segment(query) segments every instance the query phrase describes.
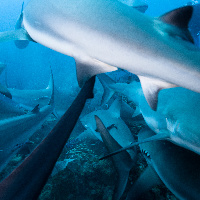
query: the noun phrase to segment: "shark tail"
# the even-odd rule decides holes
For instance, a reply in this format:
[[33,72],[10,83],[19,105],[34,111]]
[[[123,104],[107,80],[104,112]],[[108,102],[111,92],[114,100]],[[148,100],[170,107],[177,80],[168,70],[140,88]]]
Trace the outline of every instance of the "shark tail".
[[[17,48],[22,49],[26,48],[28,46],[29,42],[29,40],[15,40],[14,42]],[[23,1],[22,6],[21,13],[17,21],[15,26],[15,30],[18,30],[22,28],[23,20],[23,9],[24,3]]]
[[124,151],[132,148],[137,145],[144,143],[149,142],[160,140],[168,139],[170,137],[168,132],[162,132],[164,133],[160,133],[156,135],[150,137],[146,139],[142,140],[138,142],[135,142],[128,146],[120,149],[103,157],[98,160],[102,160],[110,157]]
[[116,92],[108,86],[115,84],[115,80],[114,82],[110,77],[105,74],[100,74],[98,75],[97,75],[104,89],[104,92],[102,98],[101,104],[103,105],[107,103],[114,94]]
[[[120,156],[120,154],[113,157],[112,156],[112,160],[118,174],[118,178],[113,195],[113,200],[119,200],[122,195],[123,194],[126,187],[129,175],[129,172],[133,165],[133,161],[134,162],[127,151],[124,151]],[[96,126],[97,128],[97,132],[99,132],[106,147],[109,152],[117,150],[121,148],[121,147],[118,143],[110,134],[99,117],[95,115]]]
[[52,90],[51,97],[49,102],[48,105],[54,105],[54,98],[55,100],[54,95],[55,91],[53,90],[55,90],[54,83],[53,73],[51,68],[50,66],[51,74],[51,78],[50,79],[49,86]]

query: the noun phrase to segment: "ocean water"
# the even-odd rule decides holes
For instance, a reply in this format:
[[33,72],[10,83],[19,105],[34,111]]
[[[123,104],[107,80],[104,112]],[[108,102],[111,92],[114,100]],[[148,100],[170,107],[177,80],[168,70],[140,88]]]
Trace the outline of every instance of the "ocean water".
[[[48,133],[53,127],[65,110],[71,105],[79,90],[78,84],[76,78],[76,73],[75,62],[73,58],[54,51],[36,43],[30,42],[27,48],[23,49],[17,49],[13,41],[0,44],[0,61],[7,65],[6,70],[0,75],[0,82],[4,85],[6,81],[9,88],[15,88],[24,90],[29,89],[33,90],[46,88],[48,84],[50,76],[50,66],[52,68],[55,84],[55,90],[56,108],[58,112],[58,119],[52,115],[48,117],[42,128],[37,131],[30,139],[32,143],[22,149],[20,153],[16,154],[8,165],[0,175],[1,180],[8,175],[34,148]],[[42,200],[99,200],[111,200],[117,178],[115,168],[110,160],[99,161],[98,158],[105,154],[106,150],[103,143],[93,138],[79,139],[75,138],[85,130],[79,121],[72,134],[71,138],[64,149],[60,157],[57,166],[57,171],[49,179],[39,199]],[[0,32],[13,30],[16,22],[20,14],[21,8],[23,2],[25,7],[29,1],[27,0],[0,0]],[[191,2],[196,4],[199,1],[179,0],[144,0],[149,6],[145,14],[154,17],[159,16],[171,10],[187,4]],[[127,188],[121,199],[125,199],[128,190],[147,165],[145,160],[139,151],[139,158],[136,167],[131,171]],[[98,79],[95,88],[95,97],[91,102],[87,103],[82,115],[101,108],[100,103],[103,89]],[[177,199],[165,186],[155,188],[148,193],[144,199]],[[198,36],[199,32],[197,26],[200,25],[197,19],[200,15],[198,15],[198,9],[195,9],[195,14],[190,25],[193,29],[195,23],[195,29],[192,33],[196,38],[196,45],[199,46]],[[110,74],[115,80],[127,83],[132,75],[122,72],[115,72]],[[128,126],[135,135],[144,125],[142,122],[133,126]]]

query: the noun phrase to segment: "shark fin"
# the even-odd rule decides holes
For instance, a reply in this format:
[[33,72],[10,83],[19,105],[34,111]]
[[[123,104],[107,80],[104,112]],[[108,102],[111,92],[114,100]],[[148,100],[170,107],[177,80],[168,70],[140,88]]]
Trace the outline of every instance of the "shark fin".
[[2,74],[2,73],[5,69],[6,68],[6,64],[0,62],[0,74]]
[[37,104],[31,112],[35,114],[37,114],[39,112],[40,108],[39,109],[39,104]]
[[173,25],[182,29],[187,29],[188,27],[188,25],[193,13],[193,7],[191,6],[184,6],[186,7],[182,7],[171,11],[159,17],[160,20],[171,25]]
[[[29,42],[28,40],[15,40],[14,42],[17,48],[22,49],[26,48],[28,46]],[[23,20],[23,11],[24,1],[22,5],[21,13],[17,21],[15,26],[15,30],[21,29],[22,28]]]
[[132,7],[137,10],[143,13],[147,10],[148,6],[144,1],[140,0],[129,1],[125,0],[119,0],[120,2],[128,6]]
[[1,32],[0,35],[0,42],[4,42],[14,40],[26,40],[33,41],[25,29],[21,28],[16,30],[11,31]]
[[10,92],[7,88],[7,87],[4,86],[0,84],[0,93],[9,98],[12,99],[12,94]]
[[49,86],[52,90],[51,97],[49,102],[48,105],[54,105],[54,92],[55,94],[54,89],[55,89],[54,86],[54,82],[53,73],[51,67],[50,68],[51,72],[51,76],[49,84]]
[[141,76],[139,76],[139,77],[141,84],[142,89],[147,102],[152,109],[153,110],[155,111],[157,108],[158,98],[158,94],[161,89],[172,88],[172,87],[176,87],[176,85],[162,81],[157,79]]
[[126,200],[133,200],[131,199],[137,200],[141,199],[141,195],[146,193],[148,191],[154,187],[158,185],[162,185],[163,184],[161,180],[153,168],[149,165],[140,176],[136,181],[129,191],[129,194],[128,192]]
[[89,61],[89,65],[88,62],[82,61],[84,62],[78,61],[76,59],[76,70],[78,82],[79,86],[82,87],[87,80],[93,76],[99,74],[107,72],[109,72],[117,70],[117,68],[104,63],[98,60],[94,59],[90,60]]
[[[129,172],[133,166],[131,157],[127,151],[124,151],[120,156],[120,154],[113,157],[112,156],[112,160],[118,174],[118,178],[113,195],[113,200],[119,200],[122,195],[124,191],[125,190],[129,175]],[[109,152],[115,151],[121,148],[121,147],[118,143],[110,134],[99,117],[95,115],[96,125],[98,133],[99,132],[106,147]]]
[[124,119],[128,118],[132,118],[133,113],[134,115],[135,109],[130,106],[129,104],[122,100],[120,114],[121,119],[122,118],[126,118]]
[[170,136],[168,132],[162,132],[164,133],[160,133],[156,135],[150,137],[138,142],[135,142],[126,147],[120,149],[101,158],[98,160],[102,160],[110,157],[124,151],[132,148],[137,145],[144,143],[149,142],[160,140],[168,139]]
[[165,23],[175,26],[180,29],[178,30],[180,31],[174,30],[176,31],[169,30],[168,34],[174,37],[177,37],[190,42],[193,44],[194,44],[194,40],[189,30],[188,29],[188,25],[193,13],[193,7],[191,6],[185,6],[171,11],[159,17],[158,19]]
[[121,98],[119,99],[120,98],[116,98],[109,108],[110,114],[111,112],[114,116],[115,115],[116,118],[119,118],[120,116],[121,104],[121,100],[122,102]]
[[100,74],[97,76],[103,87],[104,91],[102,98],[101,105],[103,105],[107,103],[111,98],[114,95],[115,91],[109,87],[109,85],[116,84],[110,77],[105,74]]
[[54,83],[52,70],[50,67],[51,72],[48,86],[45,88],[48,90],[53,90]]

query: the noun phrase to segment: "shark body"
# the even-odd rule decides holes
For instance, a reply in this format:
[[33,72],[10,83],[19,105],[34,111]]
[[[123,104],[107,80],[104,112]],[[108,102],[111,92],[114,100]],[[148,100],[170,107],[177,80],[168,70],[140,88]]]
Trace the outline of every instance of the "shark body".
[[70,136],[71,133],[81,113],[87,99],[89,98],[93,98],[93,89],[95,80],[95,76],[87,82],[79,93],[74,101],[70,107],[65,113],[56,125],[48,135],[37,147],[23,162],[20,166],[15,169],[9,176],[0,183],[0,199],[5,200],[18,200],[16,199],[25,200],[29,199],[32,200],[37,199],[53,169],[54,166],[63,149],[65,144]]
[[[200,126],[199,121],[200,115],[199,108],[200,104],[199,103],[200,97],[199,93],[193,92],[184,88],[177,87],[163,90],[159,93],[158,100],[157,111],[152,110],[148,104],[146,100],[142,91],[140,83],[135,81],[129,84],[123,83],[115,83],[112,79],[102,73],[101,75],[98,75],[103,86],[105,91],[103,97],[103,103],[107,102],[112,95],[116,92],[121,93],[128,97],[128,99],[134,102],[138,108],[140,114],[142,114],[145,121],[151,130],[155,132],[157,135],[153,137],[146,140],[146,141],[159,140],[169,140],[174,143],[180,146],[190,150],[200,155],[200,132],[199,134]],[[134,146],[134,144],[131,145]]]
[[[131,132],[125,123],[120,117],[120,107],[121,103],[117,98],[109,108],[108,110],[97,110],[90,113],[81,118],[81,122],[86,129],[88,129],[92,130],[92,132],[98,139],[102,141],[100,134],[96,131],[97,125],[96,127],[95,115],[99,116],[103,122],[106,127],[109,131],[112,137],[118,142],[120,146],[124,147],[130,144],[135,141],[133,136],[132,136]],[[135,154],[133,150],[129,151],[131,157],[135,157]]]
[[[135,157],[133,158],[130,157],[129,153],[125,151],[122,153],[114,156],[112,159],[114,165],[118,174],[118,181],[115,188],[113,196],[113,200],[119,200],[122,195],[124,191],[128,180],[129,174],[130,171],[136,162],[137,153],[135,148]],[[108,130],[106,128],[101,120],[98,116],[95,116],[95,119],[97,128],[97,132],[99,132],[106,147],[109,152],[112,152],[121,148],[121,147],[110,134]]]
[[31,108],[35,107],[38,103],[39,104],[41,108],[42,106],[47,104],[51,97],[51,95],[53,87],[53,77],[52,74],[48,85],[45,89],[33,90],[22,90],[14,88],[8,88],[8,90],[11,94],[12,96],[12,100],[18,103]]
[[30,112],[26,114],[22,114],[18,116],[11,117],[4,119],[0,120],[0,148],[1,146],[0,153],[0,169],[3,169],[13,154],[18,149],[17,147],[25,143],[32,134],[43,124],[46,119],[47,116],[53,112],[54,108],[54,85],[53,88],[51,98],[48,105],[45,106],[40,109],[38,107],[39,105],[35,106],[35,108]]
[[[150,95],[157,95],[158,91],[164,88],[173,87],[177,85],[200,93],[200,51],[192,44],[193,40],[187,28],[192,14],[192,7],[189,6],[178,9],[164,15],[159,18],[153,18],[146,16],[134,9],[115,0],[99,0],[97,3],[92,0],[59,0],[55,2],[54,0],[31,0],[23,12],[22,28],[15,31],[1,33],[0,41],[13,40],[32,40],[61,53],[74,57],[76,62],[78,82],[81,85],[92,76],[104,72],[112,71],[118,68],[125,69],[141,77],[154,78],[153,84],[157,86],[156,90]],[[144,86],[145,96],[149,93],[147,87]]]
[[[155,141],[145,144],[141,144],[140,147],[142,151],[146,152],[147,156],[146,157],[149,163],[153,168],[156,172],[162,181],[174,195],[180,199],[188,199],[195,200],[199,199],[200,192],[200,188],[199,184],[200,178],[199,170],[200,164],[200,160],[199,155],[173,144],[168,141]],[[140,132],[138,136],[138,141],[143,140],[156,134],[149,129],[145,129]],[[150,179],[145,179],[148,180]]]

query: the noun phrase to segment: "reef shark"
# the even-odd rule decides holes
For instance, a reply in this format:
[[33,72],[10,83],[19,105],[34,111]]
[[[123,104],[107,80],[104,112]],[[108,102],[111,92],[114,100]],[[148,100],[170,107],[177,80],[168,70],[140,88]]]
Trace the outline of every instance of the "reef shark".
[[[146,192],[147,189],[152,189],[148,186],[155,186],[157,181],[157,184],[161,184],[160,179],[166,186],[177,198],[181,199],[185,199],[198,200],[200,195],[200,187],[199,183],[200,179],[200,175],[199,171],[200,167],[200,156],[190,151],[173,144],[168,141],[155,141],[139,145],[141,150],[146,154],[145,158],[146,158],[149,165],[153,168],[154,172],[149,170],[149,168],[146,169],[142,175],[143,177],[138,179],[130,191],[127,197],[127,200],[135,199],[139,199],[139,193]],[[141,141],[147,138],[151,137],[156,134],[148,128],[147,128],[140,131],[138,135],[138,140]],[[156,179],[156,173],[158,177]],[[136,198],[136,193],[138,196]]]
[[[137,154],[135,148],[135,157],[133,158],[131,158],[128,152],[124,151],[123,153],[113,156],[112,159],[114,165],[118,174],[118,179],[113,195],[113,200],[119,200],[122,195],[124,191],[128,180],[129,174],[130,171],[136,162]],[[109,152],[112,152],[121,148],[121,147],[118,143],[111,135],[104,125],[100,118],[99,117],[95,115],[96,127],[97,127],[96,131],[99,132],[106,147]]]
[[[190,150],[200,155],[200,132],[199,134],[200,126],[199,122],[200,114],[199,109],[200,94],[191,91],[184,88],[177,87],[164,90],[161,91],[158,97],[157,111],[153,111],[149,106],[146,100],[142,91],[140,83],[135,81],[129,84],[123,83],[115,83],[112,79],[102,73],[101,75],[98,75],[103,86],[105,91],[103,97],[103,101],[106,102],[114,92],[119,92],[127,96],[129,100],[134,102],[138,108],[136,111],[139,110],[142,114],[145,121],[151,130],[158,134],[150,138],[146,139],[142,142],[146,142],[154,140],[168,140],[180,146]],[[128,149],[135,145],[140,144],[136,142],[135,144],[132,144],[128,147],[123,149]]]
[[51,74],[48,86],[47,85],[46,89],[32,90],[22,90],[14,88],[9,88],[8,86],[8,91],[10,92],[12,96],[12,100],[18,103],[24,105],[22,106],[26,106],[29,108],[35,107],[38,103],[39,104],[41,108],[47,101],[47,104],[50,98],[51,98],[51,94],[53,89],[53,79],[52,74]]
[[32,111],[22,115],[8,118],[0,120],[0,170],[3,169],[11,157],[21,144],[24,144],[35,131],[43,124],[46,119],[48,115],[52,113],[54,109],[54,85],[53,87],[52,94],[50,99],[49,104],[39,109],[39,105],[35,106],[35,107]]
[[[102,141],[100,134],[96,131],[97,126],[96,125],[95,117],[96,115],[101,119],[113,138],[118,142],[120,146],[124,147],[128,145],[129,145],[135,141],[133,136],[127,125],[125,123],[120,117],[120,111],[121,101],[118,99],[116,99],[107,110],[97,110],[90,113],[84,116],[80,119],[81,122],[85,128],[91,130],[94,135],[100,140]],[[134,151],[128,151],[130,154],[133,159],[135,155]]]
[[[4,87],[1,83],[0,85],[0,93],[11,99],[12,99],[12,96],[8,89],[7,89],[5,85]],[[0,63],[0,74],[2,74],[2,73],[5,69],[6,68],[6,64],[1,62]]]
[[53,169],[55,164],[63,149],[81,113],[87,99],[93,98],[93,89],[95,80],[95,76],[85,83],[85,84],[81,90],[72,104],[59,121],[56,125],[48,135],[37,147],[22,163],[19,167],[18,167],[5,179],[0,183],[0,200],[13,200],[17,199],[24,200],[33,200],[37,199]]
[[[144,94],[149,104],[152,105],[158,94],[161,89],[179,86],[189,89],[196,92],[200,92],[200,50],[193,44],[193,40],[187,28],[192,15],[193,10],[192,6],[188,6],[176,9],[157,18],[152,18],[143,14],[136,10],[116,0],[100,0],[96,1],[90,0],[42,0],[31,0],[23,11],[22,28],[14,31],[0,33],[0,41],[15,40],[28,40],[37,42],[47,47],[64,54],[71,56],[75,59],[76,63],[78,81],[80,86],[92,76],[97,74],[116,70],[118,68],[125,69],[130,72],[139,76],[141,81]],[[150,107],[156,109],[154,105]]]

